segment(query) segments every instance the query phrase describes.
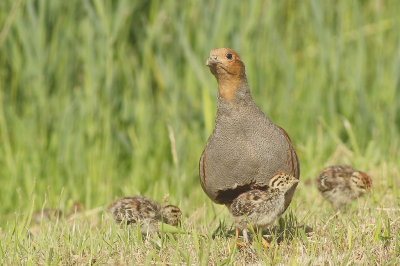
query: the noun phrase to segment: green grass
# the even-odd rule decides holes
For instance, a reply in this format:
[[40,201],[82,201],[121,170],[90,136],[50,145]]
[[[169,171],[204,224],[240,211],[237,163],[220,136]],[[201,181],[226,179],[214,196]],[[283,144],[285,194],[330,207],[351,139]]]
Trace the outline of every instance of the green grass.
[[[242,264],[247,261],[274,264],[399,264],[399,222],[400,78],[400,4],[396,1],[293,1],[188,1],[93,1],[8,0],[0,2],[0,224],[0,264],[48,265],[92,262],[115,264],[168,264]],[[224,207],[212,204],[200,187],[198,179],[198,160],[213,126],[216,109],[217,82],[205,65],[210,50],[217,47],[229,47],[236,50],[244,62],[253,97],[263,112],[289,133],[300,159],[301,181],[285,220],[292,226],[309,226],[311,231],[293,227],[282,239],[278,233],[271,234],[278,240],[270,250],[264,250],[256,243],[244,250],[229,250],[231,221]],[[180,206],[184,213],[184,228],[191,234],[169,235],[142,242],[134,232],[122,231],[111,223],[104,211],[89,211],[107,205],[114,197],[139,193],[159,201],[169,194],[169,202]],[[309,183],[324,166],[345,163],[372,174],[374,191],[371,197],[362,199],[340,218],[333,218],[330,207]],[[67,213],[75,201],[83,202],[89,214],[69,222],[63,219],[40,224],[26,237],[32,212],[43,208],[58,208]],[[212,235],[221,221],[224,225],[214,239]]]

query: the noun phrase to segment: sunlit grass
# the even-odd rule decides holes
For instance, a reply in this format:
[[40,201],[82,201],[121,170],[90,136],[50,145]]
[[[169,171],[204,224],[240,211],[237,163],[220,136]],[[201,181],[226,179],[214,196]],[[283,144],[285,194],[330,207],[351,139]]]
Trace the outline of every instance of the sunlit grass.
[[[0,188],[1,263],[54,264],[75,260],[77,264],[96,261],[131,264],[132,260],[141,262],[204,264],[223,264],[251,262],[305,264],[312,259],[340,264],[375,261],[379,264],[398,262],[399,193],[400,107],[400,5],[395,1],[249,1],[245,4],[239,1],[92,1],[0,0]],[[225,207],[213,205],[203,192],[198,181],[198,160],[213,126],[216,109],[217,83],[205,65],[210,50],[217,47],[229,47],[236,50],[246,65],[246,71],[253,98],[265,114],[289,133],[300,159],[302,179],[290,209],[298,224],[312,227],[312,232],[293,231],[293,237],[274,244],[267,252],[255,244],[246,251],[228,250],[233,236],[212,235],[222,220],[226,232],[231,225]],[[44,207],[58,208],[67,213],[75,201],[83,202],[89,211],[108,204],[114,197],[139,193],[161,202],[167,193],[170,204],[180,205],[185,215],[184,226],[191,233],[165,237],[162,248],[156,248],[150,240],[139,246],[133,234],[120,231],[98,212],[82,219],[76,226],[63,220],[42,224],[35,238],[26,238],[31,213]],[[310,180],[324,167],[332,164],[351,164],[356,168],[370,173],[374,182],[374,192],[370,198],[363,199],[339,219],[330,219],[332,211],[310,184]]]

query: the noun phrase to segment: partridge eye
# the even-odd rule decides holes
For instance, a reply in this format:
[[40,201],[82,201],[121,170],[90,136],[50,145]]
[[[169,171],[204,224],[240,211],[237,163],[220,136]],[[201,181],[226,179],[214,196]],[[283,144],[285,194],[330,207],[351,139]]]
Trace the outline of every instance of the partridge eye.
[[226,58],[230,60],[232,59],[232,54],[228,53],[227,55],[226,53]]

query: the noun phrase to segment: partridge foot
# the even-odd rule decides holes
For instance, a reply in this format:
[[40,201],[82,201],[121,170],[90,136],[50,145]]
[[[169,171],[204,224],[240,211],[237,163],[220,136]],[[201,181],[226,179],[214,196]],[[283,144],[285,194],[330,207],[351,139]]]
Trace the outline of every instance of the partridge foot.
[[261,237],[261,241],[263,246],[267,248],[270,248],[270,243],[263,237]]
[[[261,231],[261,243],[264,247],[269,248],[270,248],[270,244],[262,235],[262,229]],[[259,231],[258,227],[256,230],[256,234],[258,235],[260,231]]]

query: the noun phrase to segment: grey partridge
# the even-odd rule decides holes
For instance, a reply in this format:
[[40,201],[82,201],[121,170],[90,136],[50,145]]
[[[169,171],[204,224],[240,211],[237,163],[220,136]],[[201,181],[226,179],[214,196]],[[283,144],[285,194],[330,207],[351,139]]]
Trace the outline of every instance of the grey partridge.
[[364,194],[369,193],[372,185],[372,179],[366,173],[359,171],[348,165],[338,165],[336,166],[331,166],[324,169],[318,174],[315,181],[318,189],[324,198],[325,198],[331,203],[334,210],[338,211],[345,206]]
[[[244,241],[248,242],[247,228],[249,225],[253,226],[256,230],[265,229],[273,224],[282,214],[284,212],[285,194],[293,185],[298,183],[300,181],[289,174],[282,172],[278,172],[269,180],[269,187],[265,190],[251,190],[240,195],[228,207],[232,220],[234,220],[236,228],[236,243],[238,240],[239,230],[243,230]],[[262,238],[264,245],[269,246],[269,242]]]
[[135,224],[140,220],[141,230],[141,234],[146,234],[149,232],[153,232],[158,230],[158,223],[162,221],[167,224],[174,226],[177,226],[181,219],[182,214],[180,209],[176,206],[172,205],[162,206],[156,202],[143,196],[128,196],[117,199],[109,205],[107,209],[112,215],[116,223],[128,222],[126,224]]
[[[294,148],[288,135],[282,128],[274,124],[258,107],[251,96],[245,72],[245,66],[236,52],[226,48],[212,49],[206,64],[217,80],[218,85],[217,111],[214,129],[207,142],[200,159],[199,166],[200,183],[204,191],[213,202],[229,206],[240,194],[253,190],[266,190],[272,177],[278,172],[285,172],[299,179],[300,171],[299,161]],[[290,203],[297,184],[296,182],[285,194],[284,211]]]

